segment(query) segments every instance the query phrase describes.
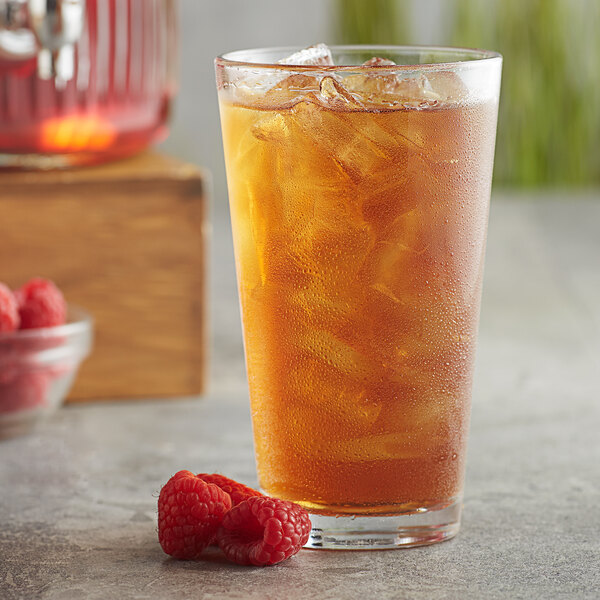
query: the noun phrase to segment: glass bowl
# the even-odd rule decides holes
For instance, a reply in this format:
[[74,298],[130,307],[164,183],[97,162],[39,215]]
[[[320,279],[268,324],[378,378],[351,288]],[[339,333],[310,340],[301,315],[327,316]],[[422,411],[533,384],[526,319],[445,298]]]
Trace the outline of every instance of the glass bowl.
[[74,381],[79,366],[89,353],[92,345],[92,317],[84,310],[74,306],[69,306],[67,323],[56,327],[20,330],[15,332],[0,334],[0,439],[28,432],[40,421],[62,404]]

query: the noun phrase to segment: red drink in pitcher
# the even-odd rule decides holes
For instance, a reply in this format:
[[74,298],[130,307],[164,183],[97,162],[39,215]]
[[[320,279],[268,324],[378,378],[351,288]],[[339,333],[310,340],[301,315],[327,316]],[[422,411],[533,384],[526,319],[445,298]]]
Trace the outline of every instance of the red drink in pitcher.
[[81,33],[73,47],[69,78],[62,81],[55,77],[43,78],[38,73],[39,56],[35,55],[25,60],[3,58],[0,51],[0,164],[11,166],[36,165],[36,158],[45,157],[40,165],[60,166],[97,162],[134,153],[166,134],[166,123],[175,89],[172,67],[177,38],[175,22],[174,3],[170,0],[88,0],[84,4]]

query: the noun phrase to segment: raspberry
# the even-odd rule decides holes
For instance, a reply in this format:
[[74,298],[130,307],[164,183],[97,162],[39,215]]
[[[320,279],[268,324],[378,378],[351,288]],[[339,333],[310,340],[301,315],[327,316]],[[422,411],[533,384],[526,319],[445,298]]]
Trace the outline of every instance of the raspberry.
[[175,474],[162,488],[158,500],[158,535],[161,546],[167,554],[180,559],[195,559],[211,543],[224,516],[231,507],[231,500],[228,494],[215,485],[207,483],[190,472],[183,470]]
[[33,278],[25,284],[15,293],[18,303],[21,322],[20,329],[28,329],[57,326],[66,323],[66,303],[62,294],[52,281],[41,278]]
[[201,473],[196,476],[200,478],[204,481],[216,485],[229,494],[232,501],[232,506],[235,506],[250,497],[258,496],[259,497],[264,496],[261,493],[251,488],[226,477],[220,474],[207,474]]
[[307,512],[300,506],[291,502],[262,496],[249,498],[233,508],[226,514],[217,533],[217,543],[229,560],[244,565],[266,566],[278,563],[297,553],[308,540],[311,528],[310,520]]
[[9,379],[5,380],[0,379],[0,414],[3,414],[41,407],[46,405],[48,401],[48,389],[50,382],[50,378],[44,371],[31,371],[17,374]]
[[19,328],[19,323],[20,321],[17,301],[11,290],[4,284],[0,283],[0,333],[4,333],[11,332]]

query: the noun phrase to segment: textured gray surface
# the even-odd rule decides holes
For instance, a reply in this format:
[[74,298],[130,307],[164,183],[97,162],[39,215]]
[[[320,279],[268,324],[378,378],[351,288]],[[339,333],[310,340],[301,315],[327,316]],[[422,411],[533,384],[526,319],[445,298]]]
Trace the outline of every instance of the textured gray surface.
[[176,470],[221,471],[251,485],[256,485],[229,240],[224,215],[215,215],[213,270],[213,383],[210,395],[201,399],[66,407],[31,436],[0,442],[0,598],[80,599],[287,598],[477,599],[482,598],[598,598],[600,583],[600,267],[600,196],[592,193],[583,198],[496,198],[492,211],[471,430],[463,528],[457,539],[436,546],[402,551],[340,553],[305,551],[276,567],[260,569],[243,568],[226,563],[216,552],[197,562],[177,562],[164,556],[156,540],[156,497],[161,484]]

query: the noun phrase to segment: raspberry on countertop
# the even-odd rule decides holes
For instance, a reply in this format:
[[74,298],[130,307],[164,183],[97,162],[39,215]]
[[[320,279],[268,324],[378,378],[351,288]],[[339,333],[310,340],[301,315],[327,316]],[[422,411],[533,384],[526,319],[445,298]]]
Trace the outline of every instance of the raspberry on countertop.
[[180,559],[197,559],[204,549],[211,543],[224,516],[231,507],[231,497],[216,485],[204,481],[189,471],[183,470],[175,474],[162,488],[158,500],[158,535],[161,546],[167,554]]
[[235,506],[250,497],[258,496],[262,497],[264,495],[256,490],[217,473],[211,474],[200,473],[197,476],[206,482],[211,483],[216,485],[226,492],[231,496],[232,506]]
[[278,563],[296,554],[308,540],[311,529],[311,523],[308,514],[304,508],[291,502],[263,496],[264,497],[251,497],[231,509],[225,516],[217,533],[217,543],[229,560],[244,565],[266,566]]

